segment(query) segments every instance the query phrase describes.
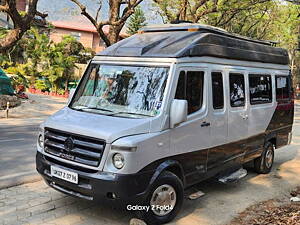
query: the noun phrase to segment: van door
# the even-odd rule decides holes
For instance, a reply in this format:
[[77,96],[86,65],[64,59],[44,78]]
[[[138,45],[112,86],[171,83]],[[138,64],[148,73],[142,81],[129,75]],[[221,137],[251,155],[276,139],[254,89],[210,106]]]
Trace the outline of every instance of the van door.
[[187,121],[179,125],[171,130],[171,150],[174,155],[176,155],[176,160],[180,161],[183,167],[186,177],[186,183],[189,184],[199,181],[206,171],[207,158],[208,148],[210,144],[210,122],[208,117],[207,102],[208,95],[207,94],[207,71],[193,68],[180,68],[177,72],[178,80],[175,99],[184,99],[188,101],[188,117]]
[[228,96],[226,86],[227,88],[224,72],[215,70],[210,73],[210,79],[211,83],[209,84],[210,94],[209,112],[211,120],[211,136],[213,137],[211,142],[211,146],[209,150],[208,157],[207,170],[211,170],[216,168],[220,168],[226,160],[229,155],[227,152],[228,149],[224,148],[224,146],[227,142],[228,130],[228,117],[227,104],[225,100]]
[[241,165],[243,157],[246,149],[246,145],[248,136],[248,108],[246,103],[248,90],[248,79],[245,79],[245,73],[241,71],[236,72],[229,72],[228,80],[229,88],[229,99],[228,126],[228,143],[226,146],[226,158],[225,163],[227,162],[231,165]]

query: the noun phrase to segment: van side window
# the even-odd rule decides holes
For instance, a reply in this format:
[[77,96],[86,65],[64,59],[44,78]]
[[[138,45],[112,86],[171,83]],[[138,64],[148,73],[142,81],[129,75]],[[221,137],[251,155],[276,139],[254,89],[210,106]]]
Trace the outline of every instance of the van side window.
[[289,80],[287,76],[276,76],[276,100],[280,100],[289,99],[290,97],[289,84]]
[[214,72],[211,74],[212,84],[212,89],[213,107],[215,109],[223,109],[224,105],[224,99],[223,86],[223,82],[222,73],[220,72]]
[[250,99],[250,103],[251,105],[267,103],[272,102],[272,85],[271,76],[269,75],[265,75],[249,74],[249,85]]
[[231,73],[229,74],[230,90],[230,103],[232,107],[238,107],[245,106],[245,91],[244,76],[243,74]]
[[203,88],[204,76],[204,72],[200,71],[186,71],[188,72],[181,71],[179,76],[178,83],[175,96],[175,99],[186,99],[188,102],[188,114],[190,114],[197,111],[202,107],[203,101]]
[[186,91],[186,80],[185,71],[181,71],[179,75],[177,87],[175,97],[175,99],[184,99],[185,101],[186,97],[185,93]]

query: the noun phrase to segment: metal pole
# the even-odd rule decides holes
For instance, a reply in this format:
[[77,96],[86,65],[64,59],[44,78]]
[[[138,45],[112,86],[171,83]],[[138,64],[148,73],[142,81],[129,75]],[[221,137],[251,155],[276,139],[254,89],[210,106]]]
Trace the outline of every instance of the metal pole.
[[7,120],[8,119],[9,109],[10,106],[10,102],[7,102],[6,115]]

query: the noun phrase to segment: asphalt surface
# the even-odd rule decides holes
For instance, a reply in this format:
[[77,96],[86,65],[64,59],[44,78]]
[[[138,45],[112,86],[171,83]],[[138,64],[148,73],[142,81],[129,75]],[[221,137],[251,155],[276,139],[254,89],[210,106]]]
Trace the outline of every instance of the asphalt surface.
[[40,178],[35,169],[36,140],[40,121],[35,121],[31,122],[21,125],[10,124],[6,124],[0,121],[0,189],[37,180],[41,179]]

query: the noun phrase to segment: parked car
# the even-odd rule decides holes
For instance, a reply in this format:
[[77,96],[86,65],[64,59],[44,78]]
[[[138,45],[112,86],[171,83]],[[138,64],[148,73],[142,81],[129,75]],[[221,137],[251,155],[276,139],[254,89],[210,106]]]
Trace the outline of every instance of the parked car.
[[222,177],[232,174],[248,162],[253,161],[255,170],[259,173],[270,173],[274,158],[274,150],[290,143],[292,131],[294,106],[288,54],[286,50],[272,46],[269,42],[253,40],[226,32],[217,28],[194,24],[180,24],[146,27],[135,35],[109,47],[94,57],[66,107],[50,117],[42,124],[38,138],[36,162],[38,171],[43,177],[48,185],[61,192],[84,199],[104,202],[123,203],[141,210],[137,214],[149,224],[159,224],[171,221],[180,211],[184,198],[184,189],[212,177]]

